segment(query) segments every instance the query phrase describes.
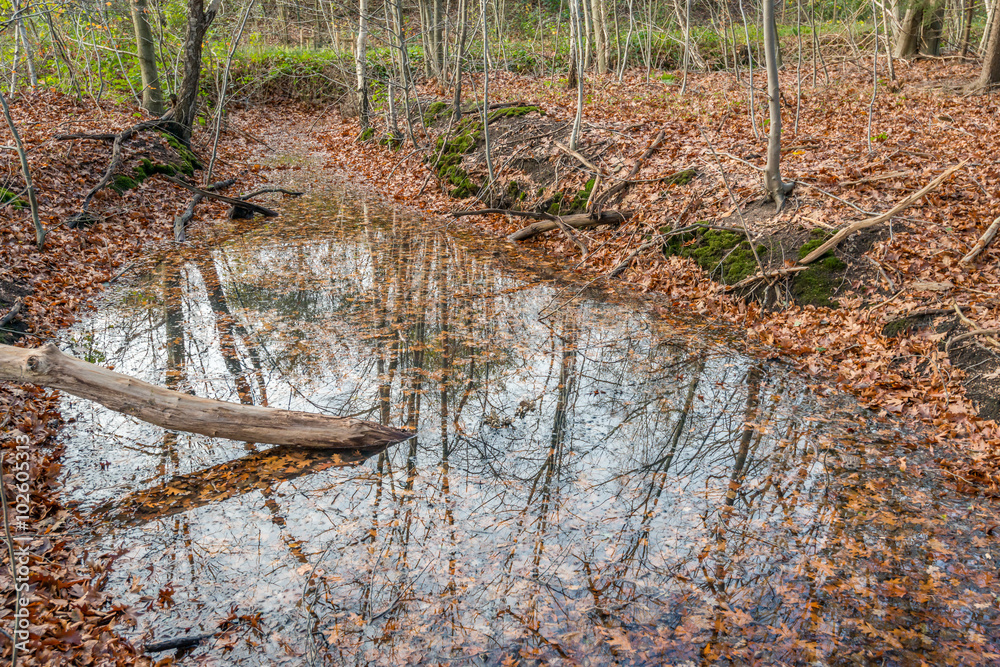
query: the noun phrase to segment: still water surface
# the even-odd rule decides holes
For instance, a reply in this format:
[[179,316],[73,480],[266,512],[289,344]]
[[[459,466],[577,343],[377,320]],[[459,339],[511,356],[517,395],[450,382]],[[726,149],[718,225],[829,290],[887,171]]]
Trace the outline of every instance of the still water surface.
[[990,664],[1000,645],[994,506],[947,491],[901,427],[874,419],[845,396],[821,396],[789,369],[736,354],[704,323],[655,315],[649,305],[601,299],[518,268],[509,254],[468,233],[379,207],[358,194],[334,190],[291,204],[279,221],[212,249],[171,258],[84,319],[66,342],[74,354],[155,383],[218,399],[358,417],[413,429],[417,436],[382,453],[306,453],[165,431],[88,403],[66,398],[64,412],[76,418],[65,458],[66,491],[88,518],[96,552],[119,554],[107,587],[140,614],[129,634],[140,644],[188,635],[215,634],[177,659],[186,664],[756,664]]

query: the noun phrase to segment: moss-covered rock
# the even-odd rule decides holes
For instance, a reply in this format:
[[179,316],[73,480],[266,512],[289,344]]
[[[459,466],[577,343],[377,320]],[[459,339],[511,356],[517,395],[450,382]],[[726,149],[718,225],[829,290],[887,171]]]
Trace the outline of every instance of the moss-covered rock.
[[449,108],[449,103],[442,101],[437,101],[428,105],[425,110],[424,117],[425,125],[432,125],[444,111]]
[[[664,246],[664,253],[668,256],[673,255],[692,258],[711,276],[726,284],[734,284],[755,273],[758,268],[753,249],[744,234],[722,230],[703,229],[672,236]],[[765,254],[766,248],[762,245],[757,245],[757,255]]]

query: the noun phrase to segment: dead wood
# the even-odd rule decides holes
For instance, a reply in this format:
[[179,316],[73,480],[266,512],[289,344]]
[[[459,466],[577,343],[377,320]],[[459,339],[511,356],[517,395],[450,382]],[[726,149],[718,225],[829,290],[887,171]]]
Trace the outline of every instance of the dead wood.
[[555,220],[556,216],[542,212],[526,211],[492,208],[475,210],[459,211],[451,213],[453,217],[458,218],[475,215],[498,214],[510,215],[517,217],[523,217],[541,220]]
[[205,640],[213,637],[213,634],[201,634],[199,635],[192,635],[184,637],[174,638],[150,644],[145,645],[143,650],[147,653],[156,653],[176,649],[190,648],[195,646]]
[[[574,229],[580,229],[603,225],[619,224],[627,220],[631,214],[627,212],[605,211],[597,215],[585,214],[578,214],[567,216],[561,216],[560,221],[565,225]],[[558,221],[546,219],[527,226],[508,236],[509,241],[522,241],[561,227]]]
[[412,435],[403,430],[351,418],[238,404],[193,396],[154,385],[83,361],[62,353],[55,344],[50,343],[41,348],[29,350],[0,344],[0,381],[34,384],[60,390],[101,404],[108,408],[165,428],[242,441],[319,449],[360,450],[384,447],[404,440]]
[[555,221],[561,231],[570,241],[576,245],[581,252],[583,258],[585,258],[589,252],[589,248],[586,242],[581,239],[579,235],[576,234],[570,226],[565,223],[561,217],[557,217]]
[[566,146],[557,141],[554,141],[555,146],[565,153],[577,159],[579,162],[596,175],[600,175],[602,173],[599,167],[594,164],[584,156],[577,151]]
[[993,338],[992,337],[1000,334],[1000,329],[995,328],[993,329],[980,329],[961,334],[949,340],[946,346],[946,352],[950,352],[951,347],[955,344],[962,341],[973,337],[982,336],[986,337],[988,341],[995,344],[995,346],[1000,350],[1000,342]]
[[239,199],[244,201],[262,194],[271,193],[280,193],[292,196],[300,196],[304,195],[304,192],[292,191],[282,188],[264,188],[245,195],[241,195]]
[[624,191],[630,184],[630,180],[634,178],[642,168],[644,164],[653,154],[657,150],[664,140],[666,135],[664,131],[660,130],[651,144],[635,163],[630,171],[622,181],[612,186],[604,193],[594,199],[594,203],[595,207],[602,207],[614,197]]
[[966,264],[970,263],[978,257],[995,238],[1000,227],[1000,218],[998,216],[979,239],[970,251],[960,260],[962,264]]
[[803,266],[811,263],[839,245],[842,241],[855,232],[884,222],[908,207],[936,188],[948,177],[963,166],[969,160],[963,160],[962,162],[947,169],[923,188],[909,195],[888,211],[879,215],[856,222],[841,230],[820,246],[799,261]]
[[12,306],[6,314],[2,317],[0,317],[0,327],[4,327],[14,319],[20,311],[22,305],[22,301],[20,297],[17,297]]
[[[175,218],[173,225],[175,242],[180,243],[186,241],[186,226],[193,217],[195,208],[203,200],[204,195],[200,194],[196,194],[183,213]],[[215,192],[235,184],[235,179],[229,179],[206,186],[205,190]]]
[[806,270],[809,267],[803,266],[791,266],[756,274],[748,277],[732,285],[726,287],[725,292],[734,291],[760,280],[772,281],[776,279]]
[[162,175],[165,179],[196,194],[200,194],[205,198],[213,199],[231,204],[235,210],[240,208],[264,215],[266,217],[274,217],[279,216],[277,212],[271,209],[239,199],[228,197],[199,188],[189,184],[178,178],[166,175]]
[[985,330],[980,327],[976,323],[965,316],[957,302],[953,302],[953,309],[960,321],[973,331],[957,336],[950,340],[946,346],[946,351],[950,350],[951,345],[965,339],[977,335],[985,336],[987,342],[995,348],[1000,350],[1000,341],[993,337],[993,334],[1000,333],[1000,330]]
[[[67,226],[71,228],[94,221],[94,217],[90,214],[88,210],[92,200],[97,193],[109,184],[121,161],[121,148],[122,144],[136,134],[147,129],[163,127],[164,119],[158,118],[139,123],[113,136],[112,155],[104,175],[97,185],[90,190],[85,197],[80,212],[70,217],[67,221]],[[80,138],[91,139],[98,138],[105,139],[107,135],[99,135],[80,136],[70,135],[58,135],[57,138]]]

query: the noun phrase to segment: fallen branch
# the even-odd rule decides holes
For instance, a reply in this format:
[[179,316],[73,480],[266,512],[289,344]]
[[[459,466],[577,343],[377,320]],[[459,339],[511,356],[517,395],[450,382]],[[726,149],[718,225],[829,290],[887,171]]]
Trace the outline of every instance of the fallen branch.
[[555,220],[556,216],[542,212],[526,211],[492,208],[462,211],[453,212],[451,216],[458,218],[475,215],[500,214],[542,220]]
[[981,254],[997,235],[998,230],[1000,230],[1000,217],[998,217],[988,228],[978,240],[969,253],[960,260],[960,263],[965,264],[971,263],[980,254]]
[[610,187],[605,193],[594,199],[594,203],[595,207],[603,207],[611,198],[624,190],[630,185],[629,181],[635,177],[641,169],[644,164],[653,154],[657,150],[664,140],[666,135],[664,131],[660,130],[651,144],[635,163],[630,171],[622,181]]
[[831,238],[799,261],[803,265],[811,263],[839,245],[842,241],[855,232],[884,222],[908,207],[936,188],[952,174],[963,166],[969,160],[965,160],[960,163],[949,168],[924,187],[908,196],[888,211],[873,217],[853,223],[838,232]]
[[970,338],[978,336],[985,336],[990,341],[1000,347],[1000,343],[991,337],[993,336],[1000,335],[1000,329],[979,329],[961,334],[949,340],[946,346],[946,352],[950,352],[950,348],[957,343]]
[[953,309],[962,323],[969,327],[972,331],[966,333],[951,339],[946,346],[946,352],[950,351],[951,347],[954,343],[976,335],[981,335],[985,337],[988,343],[1000,350],[1000,342],[991,336],[995,333],[1000,333],[1000,330],[985,330],[979,327],[976,323],[965,316],[962,311],[957,302],[953,302]]
[[190,648],[199,644],[204,640],[212,638],[214,634],[201,634],[199,635],[192,635],[184,637],[174,638],[150,644],[144,645],[144,652],[149,653],[156,653],[176,649]]
[[596,175],[601,175],[602,173],[600,169],[580,153],[564,145],[557,141],[553,142],[557,148],[576,159]]
[[[193,217],[196,206],[204,199],[204,195],[200,194],[196,194],[183,213],[175,218],[173,223],[174,233],[174,239],[177,244],[186,241],[186,226]],[[217,183],[206,186],[205,190],[211,192],[215,192],[236,183],[235,179],[228,179]]]
[[557,217],[555,221],[559,228],[566,237],[577,246],[581,253],[583,258],[585,258],[589,252],[589,247],[573,230],[569,225],[565,223],[561,217]]
[[[121,161],[121,148],[122,144],[136,134],[143,130],[162,126],[164,118],[158,118],[139,123],[115,135],[113,139],[112,156],[104,175],[97,185],[90,190],[85,197],[80,212],[70,217],[67,221],[67,227],[74,228],[93,219],[88,210],[93,197],[101,190],[109,184]],[[89,138],[103,137],[106,135],[93,135],[85,137],[74,137],[74,135],[60,135],[56,137],[83,138]]]
[[0,320],[0,327],[4,327],[14,319],[20,311],[22,305],[22,301],[20,297],[15,299],[15,300],[11,308]]
[[267,217],[274,217],[279,216],[277,212],[271,209],[239,199],[228,197],[202,189],[196,187],[187,183],[180,179],[167,175],[163,175],[164,178],[172,183],[204,197],[228,203],[234,207],[247,209],[253,212],[259,213]]
[[809,267],[803,266],[794,266],[792,267],[787,267],[753,275],[725,288],[727,292],[736,290],[760,280],[771,280],[803,271]]
[[86,362],[64,354],[52,342],[36,350],[0,345],[0,381],[34,384],[60,390],[101,404],[108,408],[165,428],[248,442],[323,449],[364,450],[382,448],[406,439],[412,435],[403,430],[351,418],[239,404],[198,397],[160,387]]
[[[569,227],[576,229],[588,228],[596,226],[622,223],[630,217],[630,213],[623,213],[612,211],[607,211],[595,216],[588,214],[578,214],[561,217],[561,222]],[[522,241],[543,233],[559,228],[559,224],[556,220],[546,219],[527,226],[508,236],[509,241]]]
[[261,189],[248,194],[242,195],[238,198],[241,200],[247,200],[253,197],[268,193],[281,193],[292,196],[300,196],[304,195],[304,192],[292,191],[282,188],[264,188],[266,189]]

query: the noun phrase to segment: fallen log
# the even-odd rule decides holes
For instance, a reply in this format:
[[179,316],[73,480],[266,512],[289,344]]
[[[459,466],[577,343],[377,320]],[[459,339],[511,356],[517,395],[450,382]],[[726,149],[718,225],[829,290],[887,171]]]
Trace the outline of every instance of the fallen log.
[[[571,228],[580,229],[602,225],[619,224],[627,220],[630,214],[613,211],[602,211],[599,215],[581,214],[563,216],[559,219],[563,224]],[[543,233],[560,228],[559,220],[543,220],[527,226],[508,236],[509,241],[522,241]]]
[[55,344],[50,343],[40,348],[27,349],[0,344],[0,381],[34,384],[64,391],[75,396],[95,401],[111,409],[167,429],[191,432],[210,436],[258,443],[322,449],[353,450],[375,449],[397,443],[412,436],[409,432],[375,423],[349,418],[232,403],[193,396],[154,385],[80,360],[62,353]]

